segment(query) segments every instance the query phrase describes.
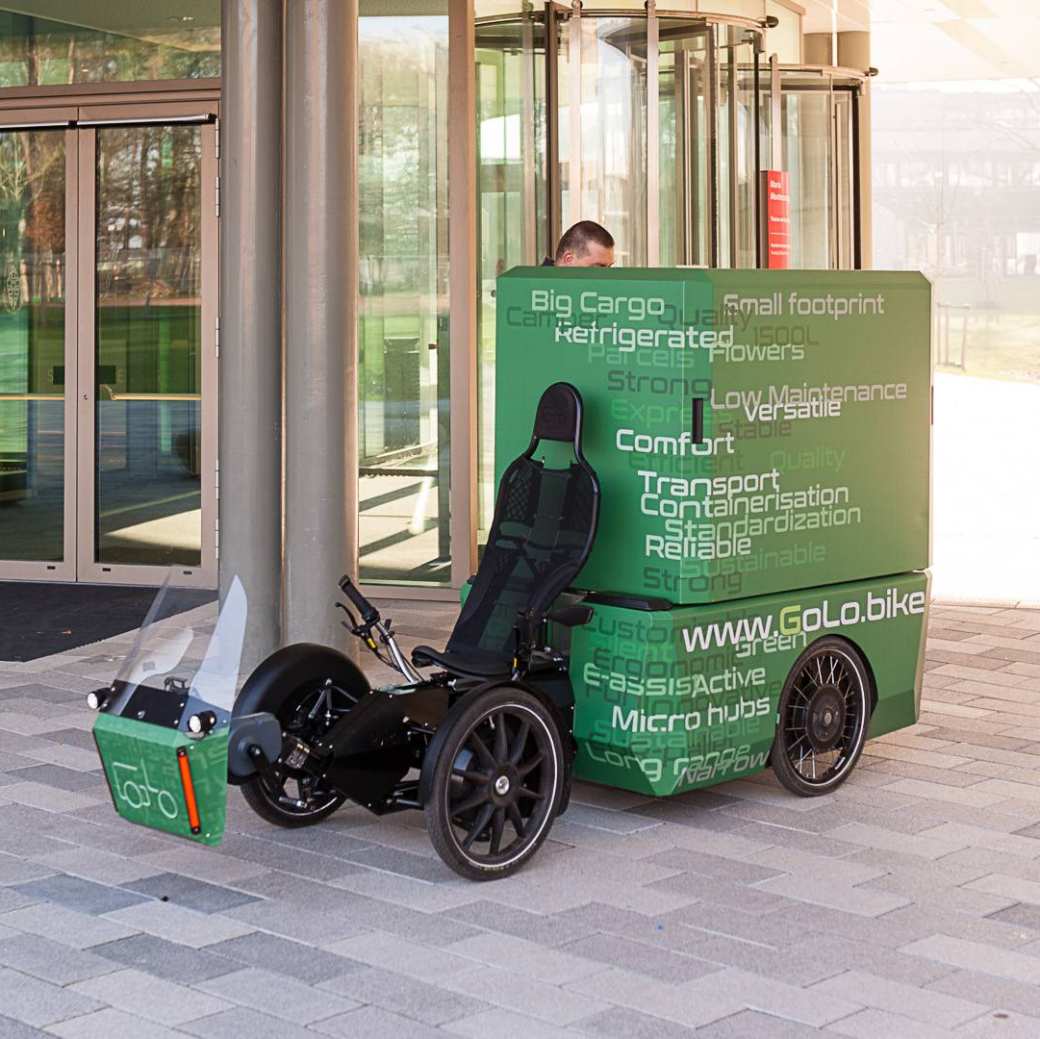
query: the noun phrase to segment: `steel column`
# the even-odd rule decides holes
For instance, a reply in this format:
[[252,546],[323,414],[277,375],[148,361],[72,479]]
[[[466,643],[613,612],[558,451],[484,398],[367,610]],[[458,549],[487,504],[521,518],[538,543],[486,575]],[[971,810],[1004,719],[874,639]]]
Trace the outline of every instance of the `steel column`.
[[221,337],[218,362],[220,390],[219,435],[219,576],[222,597],[235,575],[242,581],[249,600],[250,615],[245,648],[246,666],[268,654],[280,641],[281,555],[281,163],[282,3],[278,0],[222,0],[222,57],[223,79],[220,162],[223,191],[220,237]]
[[357,546],[357,345],[356,322],[357,256],[357,0],[294,0],[286,5],[285,150],[285,502],[284,558],[285,576],[284,637],[286,642],[309,641],[346,647],[347,638],[331,602],[336,593],[335,581],[344,571],[356,576]]

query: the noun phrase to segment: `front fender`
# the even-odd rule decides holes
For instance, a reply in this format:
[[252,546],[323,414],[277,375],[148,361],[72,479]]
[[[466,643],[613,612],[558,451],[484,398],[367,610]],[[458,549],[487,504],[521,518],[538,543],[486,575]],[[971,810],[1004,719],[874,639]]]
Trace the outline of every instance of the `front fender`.
[[330,647],[309,643],[299,643],[283,647],[261,662],[248,678],[234,704],[233,717],[264,712],[277,714],[285,700],[301,686],[331,679],[334,685],[358,699],[366,695],[370,687],[362,671],[342,653]]

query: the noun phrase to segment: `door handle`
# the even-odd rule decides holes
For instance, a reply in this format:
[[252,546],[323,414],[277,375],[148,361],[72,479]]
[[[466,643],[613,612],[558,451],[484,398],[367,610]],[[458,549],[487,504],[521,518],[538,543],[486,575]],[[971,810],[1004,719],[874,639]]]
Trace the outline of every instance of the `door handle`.
[[696,445],[703,443],[704,437],[704,406],[705,402],[704,398],[698,397],[693,397],[691,403],[691,431],[692,443]]

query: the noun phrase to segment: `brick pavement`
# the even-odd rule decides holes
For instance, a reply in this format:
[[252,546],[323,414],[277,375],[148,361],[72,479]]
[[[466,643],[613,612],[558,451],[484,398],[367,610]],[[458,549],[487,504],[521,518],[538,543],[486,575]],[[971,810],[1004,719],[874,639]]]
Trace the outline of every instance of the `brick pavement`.
[[[832,796],[803,802],[781,791],[770,774],[663,801],[581,784],[547,845],[521,875],[491,884],[467,884],[440,866],[415,813],[379,820],[349,807],[319,827],[289,832],[264,824],[232,793],[227,841],[218,849],[200,848],[119,822],[111,808],[92,745],[82,693],[110,677],[129,642],[126,636],[60,656],[0,667],[0,1037],[262,1038],[471,1036],[796,1039],[810,1035],[920,1039],[1040,1036],[1040,610],[938,606],[932,614],[922,723],[871,743],[850,782]],[[399,627],[425,641],[443,636],[451,609],[400,603],[393,613]]]

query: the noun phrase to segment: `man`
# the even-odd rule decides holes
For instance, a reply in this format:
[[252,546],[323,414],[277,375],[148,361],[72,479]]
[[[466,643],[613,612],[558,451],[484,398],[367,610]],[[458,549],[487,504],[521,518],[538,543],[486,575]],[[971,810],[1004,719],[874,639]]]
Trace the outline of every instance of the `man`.
[[566,231],[561,238],[557,247],[554,259],[547,258],[542,266],[563,266],[608,268],[614,266],[614,239],[607,230],[594,221],[585,220],[575,224]]

